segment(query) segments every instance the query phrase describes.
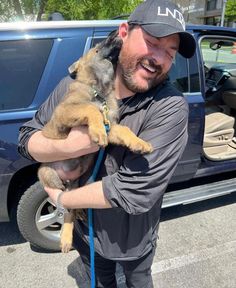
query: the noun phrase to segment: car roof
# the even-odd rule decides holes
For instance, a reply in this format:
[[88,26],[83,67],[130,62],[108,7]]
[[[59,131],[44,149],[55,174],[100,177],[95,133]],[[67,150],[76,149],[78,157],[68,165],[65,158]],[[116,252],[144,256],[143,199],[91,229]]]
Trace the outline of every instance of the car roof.
[[[62,21],[55,21],[21,22],[12,22],[0,23],[0,31],[24,30],[51,29],[58,29],[75,28],[98,27],[107,27],[118,26],[122,23],[128,20],[118,20],[96,20]],[[186,30],[199,31],[225,31],[236,32],[236,28],[228,27],[223,27],[210,25],[188,24],[186,26]]]
[[72,28],[99,27],[108,27],[117,26],[122,23],[126,21],[127,20],[83,20],[81,21],[49,21],[27,22],[14,22],[0,23],[0,31],[11,30],[42,29],[54,29],[68,28]]
[[223,31],[221,32],[225,31],[236,32],[236,28],[231,27],[227,27],[223,26],[224,27],[219,26],[209,25],[191,24],[188,24],[187,26],[187,30],[202,31]]

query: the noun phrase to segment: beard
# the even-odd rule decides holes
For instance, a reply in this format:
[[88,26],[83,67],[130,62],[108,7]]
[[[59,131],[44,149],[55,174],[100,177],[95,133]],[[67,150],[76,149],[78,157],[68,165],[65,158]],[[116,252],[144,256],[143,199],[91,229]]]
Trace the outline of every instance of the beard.
[[[150,57],[139,57],[135,55],[130,57],[125,52],[121,51],[119,58],[119,66],[121,73],[121,79],[124,85],[131,91],[135,93],[141,93],[145,92],[154,87],[155,87],[161,83],[167,78],[167,74],[162,72],[163,71],[161,66],[156,64],[154,59]],[[141,65],[143,67],[147,66],[151,68],[154,72],[152,77],[142,77],[145,81],[145,85],[143,85],[136,80],[135,77],[135,73],[138,68],[138,65]]]

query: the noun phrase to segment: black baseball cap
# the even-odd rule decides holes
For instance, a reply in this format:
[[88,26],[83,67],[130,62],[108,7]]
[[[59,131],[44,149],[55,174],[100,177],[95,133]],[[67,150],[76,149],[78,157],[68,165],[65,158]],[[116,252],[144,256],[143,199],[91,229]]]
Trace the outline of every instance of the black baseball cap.
[[178,52],[186,58],[191,58],[194,54],[196,47],[196,43],[194,37],[189,33],[185,31],[185,23],[184,18],[179,8],[175,4],[170,1],[166,0],[147,0],[138,5],[128,19],[128,24],[135,24],[140,26],[149,34],[154,37],[163,37],[177,33],[179,34],[180,38],[180,43]]

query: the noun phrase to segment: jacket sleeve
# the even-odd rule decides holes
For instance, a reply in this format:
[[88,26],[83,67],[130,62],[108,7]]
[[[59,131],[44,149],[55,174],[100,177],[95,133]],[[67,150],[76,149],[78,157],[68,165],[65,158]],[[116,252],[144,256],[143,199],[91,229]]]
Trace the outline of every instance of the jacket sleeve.
[[102,179],[103,189],[106,197],[112,206],[123,208],[127,213],[135,215],[149,211],[156,202],[162,198],[172,175],[185,148],[187,141],[188,104],[182,96],[173,96],[168,99],[151,107],[147,117],[144,121],[142,130],[138,136],[147,141],[151,142],[154,148],[153,153],[146,155],[140,155],[127,151],[120,167],[117,172]]
[[39,109],[31,120],[22,125],[19,130],[18,145],[18,150],[21,155],[31,160],[34,160],[28,151],[28,142],[30,137],[37,131],[41,130],[45,124],[49,121],[55,108],[62,99],[68,90],[69,85],[73,80],[68,76],[61,80],[60,82],[44,103],[41,105]]

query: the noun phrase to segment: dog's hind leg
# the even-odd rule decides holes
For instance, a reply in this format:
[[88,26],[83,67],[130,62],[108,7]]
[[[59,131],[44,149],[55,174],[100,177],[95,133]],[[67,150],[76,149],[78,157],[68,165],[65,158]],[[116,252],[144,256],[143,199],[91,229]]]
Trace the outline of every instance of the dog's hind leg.
[[69,212],[64,214],[64,223],[62,227],[60,242],[61,250],[63,253],[67,253],[71,250],[72,246],[73,237],[74,221],[74,215],[73,211],[71,211]]
[[39,167],[38,172],[38,177],[43,187],[47,187],[60,189],[63,190],[65,189],[64,185],[62,181],[58,175],[55,169],[51,166],[49,165],[53,165],[50,163],[46,163],[48,164],[43,164]]
[[144,154],[145,153],[151,153],[153,150],[152,145],[149,143],[136,136],[128,127],[117,124],[116,125],[112,125],[108,135],[108,142],[113,144],[120,145],[124,146],[128,148],[132,151],[138,153]]

